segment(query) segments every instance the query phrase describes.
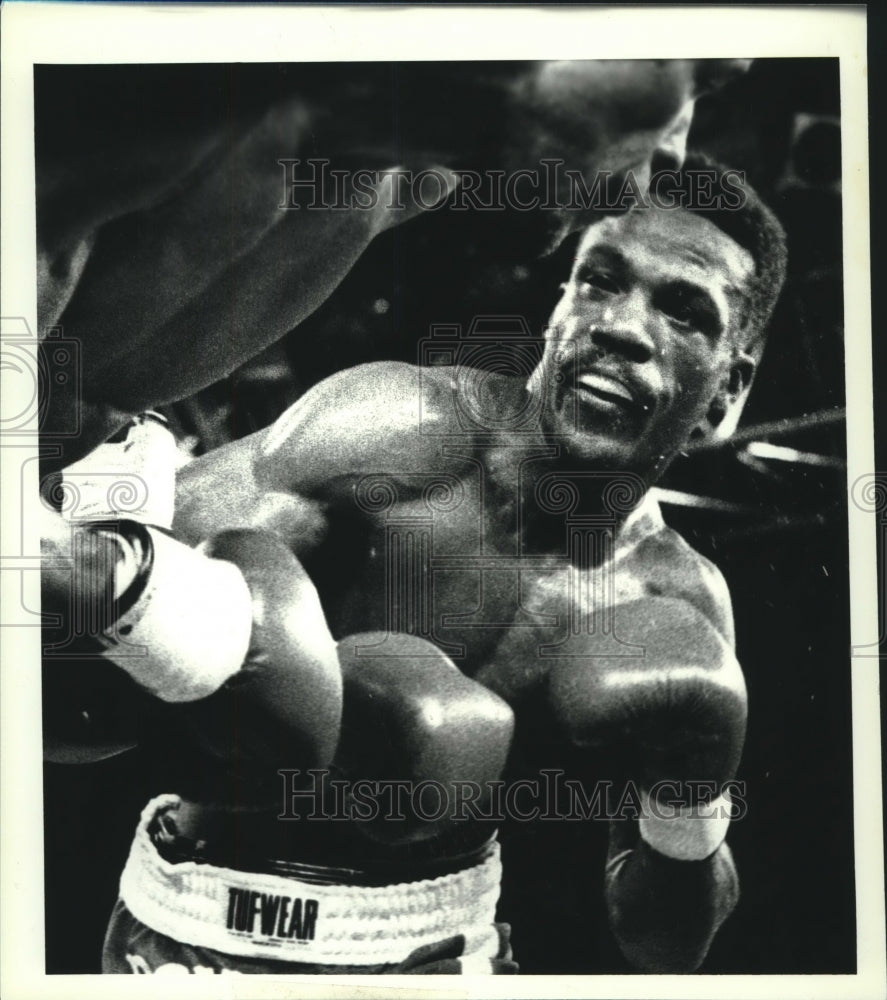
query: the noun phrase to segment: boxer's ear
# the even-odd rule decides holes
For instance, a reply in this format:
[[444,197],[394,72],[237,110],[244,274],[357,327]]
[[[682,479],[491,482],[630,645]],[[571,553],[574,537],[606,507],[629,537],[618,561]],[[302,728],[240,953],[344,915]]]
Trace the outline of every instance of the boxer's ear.
[[709,406],[706,416],[694,430],[691,436],[692,440],[722,441],[730,437],[737,426],[748,395],[757,365],[755,359],[749,354],[740,350],[734,357],[716,393]]

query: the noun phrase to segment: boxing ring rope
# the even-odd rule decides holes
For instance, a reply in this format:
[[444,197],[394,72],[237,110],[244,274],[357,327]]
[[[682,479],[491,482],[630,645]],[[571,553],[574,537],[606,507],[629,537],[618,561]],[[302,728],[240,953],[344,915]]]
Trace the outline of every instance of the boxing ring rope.
[[783,436],[842,423],[846,418],[846,408],[840,407],[819,411],[801,416],[784,418],[738,429],[731,437],[723,440],[691,443],[686,450],[690,453],[713,451],[754,441],[763,437]]

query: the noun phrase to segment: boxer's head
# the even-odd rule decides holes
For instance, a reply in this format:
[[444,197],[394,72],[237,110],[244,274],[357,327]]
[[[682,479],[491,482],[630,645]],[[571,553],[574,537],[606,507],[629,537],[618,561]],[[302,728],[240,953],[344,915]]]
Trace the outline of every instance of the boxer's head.
[[[514,84],[515,102],[532,128],[522,141],[533,144],[540,155],[563,155],[565,145],[575,150],[576,158],[596,167],[647,169],[655,157],[661,167],[681,167],[686,150],[686,141],[696,99],[747,71],[752,60],[566,60],[533,63]],[[603,160],[595,156],[595,150],[611,151]]]
[[[507,122],[511,134],[504,141],[514,169],[536,167],[546,157],[561,160],[567,168],[580,171],[589,186],[600,171],[609,171],[618,179],[631,172],[639,189],[644,190],[654,170],[681,168],[697,99],[747,71],[752,60],[573,60],[536,63],[513,84],[515,117]],[[549,213],[554,246],[569,232],[588,222],[588,214],[572,209]],[[572,182],[560,173],[561,190],[556,192],[558,205],[572,204]]]
[[[733,173],[731,195],[719,209],[706,211],[692,201],[692,190],[684,208],[641,207],[590,226],[581,239],[572,272],[550,321],[544,355],[532,385],[545,396],[545,425],[575,458],[609,469],[634,471],[652,483],[690,438],[717,433],[744,400],[763,348],[764,333],[785,276],[785,240],[780,224],[747,185],[738,187]],[[723,172],[708,161],[689,159],[682,183],[693,169],[719,170],[714,187],[719,190]]]
[[[404,152],[415,159],[418,150],[424,150],[426,159],[466,171],[502,170],[507,177],[526,172],[539,180],[539,211],[526,210],[527,187],[520,185],[520,236],[532,254],[554,249],[568,233],[589,223],[591,214],[574,195],[577,179],[590,189],[605,171],[616,189],[629,171],[642,190],[652,170],[682,166],[696,100],[745,72],[752,60],[565,60],[549,61],[407,64],[399,66],[400,96],[397,136]],[[361,127],[359,122],[348,121],[349,132]]]

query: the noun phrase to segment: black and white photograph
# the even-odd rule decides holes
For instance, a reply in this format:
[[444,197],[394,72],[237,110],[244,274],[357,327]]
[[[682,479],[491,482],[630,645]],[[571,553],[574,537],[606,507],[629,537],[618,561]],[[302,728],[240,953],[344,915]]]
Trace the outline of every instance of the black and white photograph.
[[670,9],[676,23],[696,25],[685,46],[655,33],[666,10],[413,8],[139,9],[20,4],[7,21],[24,45],[4,44],[4,129],[25,141],[4,174],[4,272],[15,240],[26,244],[3,287],[3,704],[4,926],[18,926],[13,997],[92,983],[107,997],[132,989],[112,977],[179,973],[207,996],[253,995],[233,974],[279,980],[279,996],[347,995],[348,982],[465,995],[884,996],[885,952],[876,554],[887,503],[872,449],[864,8],[747,13]]

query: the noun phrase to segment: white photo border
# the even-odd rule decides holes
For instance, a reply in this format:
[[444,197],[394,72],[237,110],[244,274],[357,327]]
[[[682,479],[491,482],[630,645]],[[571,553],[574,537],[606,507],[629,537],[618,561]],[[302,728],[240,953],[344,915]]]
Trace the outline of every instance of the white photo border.
[[[839,57],[842,106],[843,230],[848,456],[848,488],[874,472],[867,128],[866,17],[865,7],[547,7],[273,6],[268,7],[17,3],[4,6],[2,41],[2,279],[0,311],[1,322],[36,332],[36,232],[34,186],[34,65],[42,63],[188,63],[469,59]],[[37,496],[35,439],[2,439],[2,557],[0,579],[2,678],[2,771],[2,907],[0,927],[3,997],[117,997],[121,987],[113,976],[45,976],[40,698],[39,575],[39,547],[25,498]],[[855,975],[506,977],[196,977],[176,981],[176,997],[528,996],[693,997],[882,997],[886,995],[882,800],[877,656],[852,658],[852,687],[858,970]],[[856,649],[877,643],[877,514],[849,502],[851,641]],[[4,412],[29,406],[30,378],[3,371]],[[132,976],[125,985],[128,996],[155,995],[163,986]]]

